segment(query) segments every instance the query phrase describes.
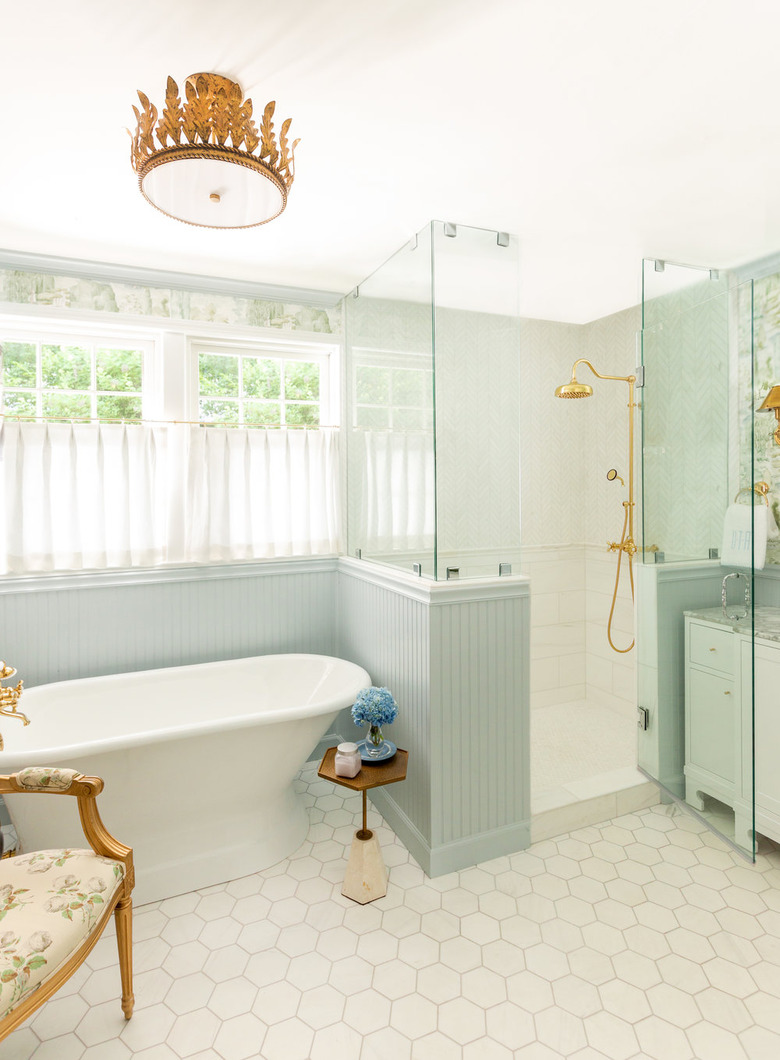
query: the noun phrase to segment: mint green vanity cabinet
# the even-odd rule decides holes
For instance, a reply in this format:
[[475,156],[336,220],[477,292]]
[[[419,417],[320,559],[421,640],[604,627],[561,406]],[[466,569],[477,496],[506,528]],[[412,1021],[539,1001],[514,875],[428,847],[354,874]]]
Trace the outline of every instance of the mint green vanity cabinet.
[[742,723],[739,701],[737,634],[723,627],[686,616],[685,623],[686,653],[685,684],[685,767],[686,801],[697,809],[704,809],[703,795],[709,795],[732,807],[742,790]]
[[[780,769],[777,764],[780,751],[780,608],[756,607],[755,612],[755,645],[751,633],[750,619],[726,620],[719,608],[685,612],[685,770],[686,802],[698,809],[704,809],[703,796],[711,796],[733,808],[735,816],[735,842],[750,850],[753,844],[754,782],[755,778],[755,832],[780,842]],[[753,684],[755,679],[755,718],[753,708]]]

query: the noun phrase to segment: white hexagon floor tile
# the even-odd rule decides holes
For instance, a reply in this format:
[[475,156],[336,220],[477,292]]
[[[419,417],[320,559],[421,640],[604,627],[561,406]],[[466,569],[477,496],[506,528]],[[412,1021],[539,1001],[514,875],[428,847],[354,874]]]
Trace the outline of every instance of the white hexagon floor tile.
[[128,1024],[121,1017],[114,937],[101,938],[86,964],[46,1006],[0,1044],[0,1060],[368,1060],[493,1060],[569,1060],[776,1060],[780,1055],[780,850],[769,843],[750,866],[697,821],[673,808],[653,806],[534,845],[528,850],[429,881],[376,811],[371,811],[389,870],[388,895],[369,905],[357,906],[340,894],[353,827],[359,822],[360,800],[316,777],[316,767],[308,764],[296,782],[312,819],[308,839],[292,857],[264,872],[140,908],[135,913],[136,1012]]

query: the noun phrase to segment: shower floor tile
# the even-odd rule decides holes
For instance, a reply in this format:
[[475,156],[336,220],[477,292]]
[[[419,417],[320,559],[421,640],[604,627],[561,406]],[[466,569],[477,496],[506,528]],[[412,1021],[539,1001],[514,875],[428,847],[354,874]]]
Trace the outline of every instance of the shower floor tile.
[[[574,797],[588,797],[618,789],[606,787],[599,790],[599,778],[625,779],[624,771],[636,768],[636,725],[632,719],[592,702],[574,701],[561,704],[536,708],[531,711],[531,776],[532,796],[564,787],[571,789],[573,784],[591,783],[581,788],[583,794]],[[618,787],[625,787],[626,783],[618,783]]]
[[580,700],[533,709],[531,713],[531,774],[532,838],[537,841],[605,820],[618,814],[648,807],[659,802],[659,791],[636,767],[636,727],[633,720],[599,704]]

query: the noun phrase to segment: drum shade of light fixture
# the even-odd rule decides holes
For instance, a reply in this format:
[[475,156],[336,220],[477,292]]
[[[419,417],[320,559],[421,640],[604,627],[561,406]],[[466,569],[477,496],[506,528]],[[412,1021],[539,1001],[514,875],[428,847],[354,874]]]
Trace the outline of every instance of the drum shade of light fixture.
[[780,385],[773,385],[769,391],[763,402],[756,411],[759,412],[774,412],[778,423],[778,427],[774,432],[773,436],[776,443],[780,445]]
[[299,140],[288,146],[289,117],[281,125],[278,144],[272,120],[276,102],[266,104],[259,129],[255,123],[251,98],[244,100],[241,86],[226,77],[209,72],[190,75],[185,82],[185,100],[182,104],[177,83],[168,76],[164,109],[160,113],[143,92],[137,91],[142,109],[132,106],[138,123],[132,137],[131,160],[142,194],[152,205],[172,218],[197,226],[228,229],[254,227],[272,220],[283,212],[294,177],[293,154]]

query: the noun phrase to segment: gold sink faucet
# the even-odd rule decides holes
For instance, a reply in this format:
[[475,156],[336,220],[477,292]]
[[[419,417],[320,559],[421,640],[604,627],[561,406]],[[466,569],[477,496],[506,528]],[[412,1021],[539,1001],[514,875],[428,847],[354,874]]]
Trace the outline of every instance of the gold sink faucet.
[[[23,690],[23,681],[19,681],[15,688],[2,688],[2,681],[16,674],[17,670],[0,659],[0,715],[19,718],[25,726],[29,724],[29,718],[17,709],[19,699]],[[0,752],[4,747],[3,737],[0,734]]]

